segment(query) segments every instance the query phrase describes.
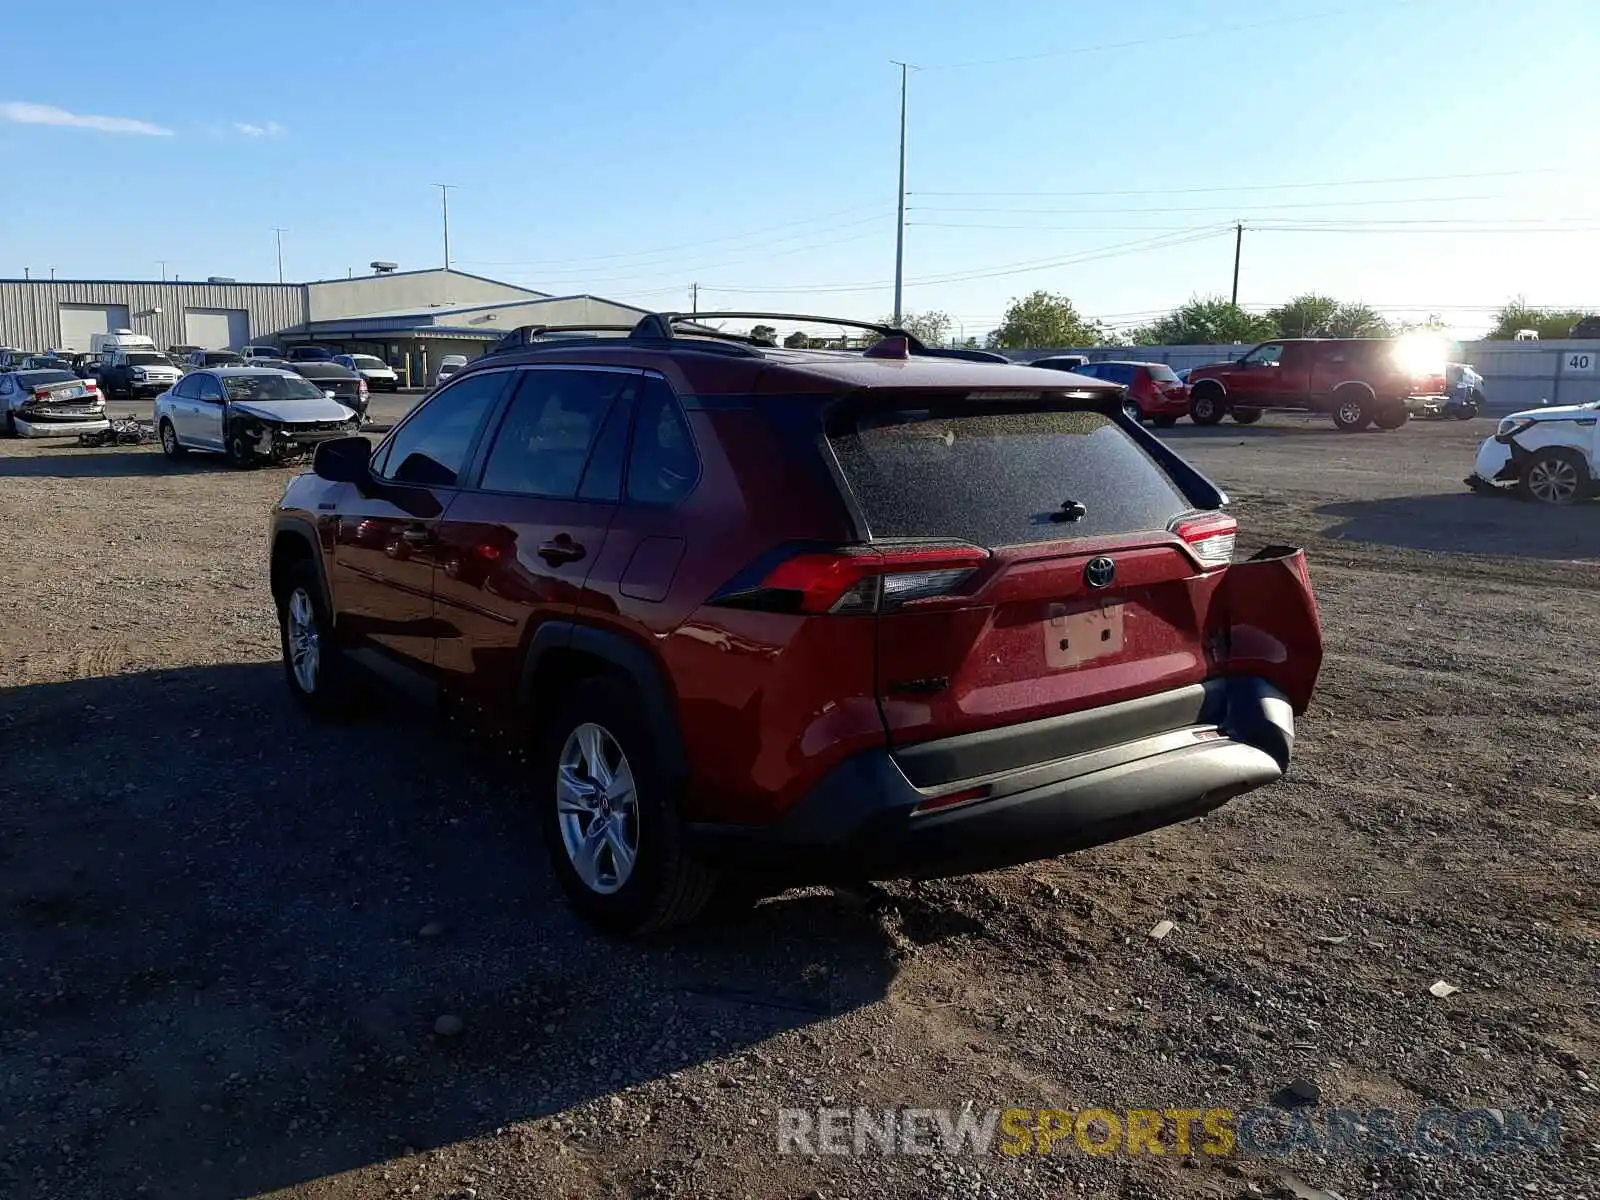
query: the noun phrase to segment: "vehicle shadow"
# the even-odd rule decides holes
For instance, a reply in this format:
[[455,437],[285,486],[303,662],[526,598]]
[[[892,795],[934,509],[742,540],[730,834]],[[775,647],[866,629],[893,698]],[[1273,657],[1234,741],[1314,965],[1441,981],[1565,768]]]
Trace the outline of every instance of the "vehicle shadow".
[[168,460],[157,447],[126,447],[78,448],[72,451],[31,455],[0,455],[0,478],[54,477],[59,478],[119,478],[149,476],[194,474],[232,470],[219,455],[189,455],[180,461]]
[[1163,439],[1176,441],[1222,439],[1268,439],[1286,437],[1327,436],[1349,437],[1353,436],[1338,430],[1324,418],[1318,421],[1298,420],[1273,423],[1269,420],[1249,425],[1240,425],[1229,420],[1210,426],[1197,426],[1185,420],[1169,428],[1151,431]]
[[1464,490],[1457,494],[1420,495],[1364,501],[1344,501],[1322,505],[1313,511],[1339,520],[1322,534],[1329,539],[1375,543],[1420,551],[1456,554],[1462,553],[1560,561],[1600,558],[1600,504],[1593,503],[1557,508],[1522,501],[1510,494],[1481,495]]
[[[762,1040],[881,1000],[895,975],[895,949],[881,917],[826,893],[767,901],[750,914],[646,942],[610,941],[581,926],[558,897],[507,761],[487,753],[432,716],[385,713],[341,727],[315,724],[288,700],[277,663],[187,668],[13,688],[0,695],[0,792],[12,798],[0,813],[0,933],[13,963],[0,977],[1,1044],[9,1066],[0,1088],[7,1155],[0,1174],[51,1179],[63,1194],[174,1197],[256,1194],[494,1131],[690,1067],[749,1051]],[[963,931],[960,922],[906,916],[932,940]],[[434,1031],[443,1014],[463,1022],[454,1037]]]

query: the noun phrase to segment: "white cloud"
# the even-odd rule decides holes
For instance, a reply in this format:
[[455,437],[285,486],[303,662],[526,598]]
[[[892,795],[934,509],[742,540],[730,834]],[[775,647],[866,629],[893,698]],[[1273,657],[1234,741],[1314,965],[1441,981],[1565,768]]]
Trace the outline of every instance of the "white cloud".
[[255,138],[272,138],[279,137],[286,133],[286,128],[274,121],[269,121],[262,124],[257,124],[245,122],[236,122],[233,127],[236,132],[245,136]]
[[75,114],[52,106],[21,102],[0,103],[0,119],[19,124],[50,125],[94,129],[102,132],[148,136],[173,136],[173,130],[133,118]]

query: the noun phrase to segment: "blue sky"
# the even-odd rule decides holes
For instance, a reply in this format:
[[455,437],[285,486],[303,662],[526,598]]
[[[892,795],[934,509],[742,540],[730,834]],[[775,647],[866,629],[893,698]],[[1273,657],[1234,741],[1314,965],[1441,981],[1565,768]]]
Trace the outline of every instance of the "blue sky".
[[199,277],[277,278],[273,226],[282,226],[288,279],[340,276],[377,258],[419,268],[441,262],[438,182],[450,182],[452,265],[557,293],[585,291],[657,306],[687,306],[690,283],[702,284],[702,307],[770,307],[880,317],[892,303],[898,76],[889,59],[911,61],[905,308],[947,310],[975,335],[996,323],[1010,298],[1039,287],[1068,294],[1086,314],[1126,323],[1230,284],[1233,220],[1246,221],[1240,300],[1263,305],[1312,289],[1397,310],[1439,311],[1464,334],[1485,324],[1485,310],[1520,292],[1537,304],[1600,306],[1600,164],[1595,141],[1600,8],[1593,0],[1389,0],[1135,0],[1119,5],[928,0],[916,6],[816,2],[800,7],[709,2],[686,7],[630,0],[452,5],[363,1],[333,5],[156,3],[98,8],[88,70],[76,32],[51,6],[22,6],[6,17],[13,62],[61,62],[66,70],[11,70],[0,85],[0,154],[12,169],[0,215],[0,275],[112,278]]

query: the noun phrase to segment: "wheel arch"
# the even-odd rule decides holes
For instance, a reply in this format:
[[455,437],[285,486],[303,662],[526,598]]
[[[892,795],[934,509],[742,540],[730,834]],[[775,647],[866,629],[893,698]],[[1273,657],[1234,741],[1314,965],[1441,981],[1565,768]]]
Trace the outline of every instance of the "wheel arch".
[[650,651],[621,633],[571,621],[543,621],[529,640],[518,692],[518,706],[528,729],[537,729],[554,714],[564,695],[583,678],[612,675],[631,686],[640,699],[642,714],[655,739],[663,772],[677,779],[689,775],[688,758],[677,716],[675,697],[663,667]]
[[271,543],[269,575],[271,592],[275,600],[283,595],[293,568],[299,561],[309,561],[316,576],[324,605],[331,621],[337,624],[337,614],[334,608],[325,564],[318,550],[319,543],[314,529],[306,522],[297,518],[282,518],[274,526]]

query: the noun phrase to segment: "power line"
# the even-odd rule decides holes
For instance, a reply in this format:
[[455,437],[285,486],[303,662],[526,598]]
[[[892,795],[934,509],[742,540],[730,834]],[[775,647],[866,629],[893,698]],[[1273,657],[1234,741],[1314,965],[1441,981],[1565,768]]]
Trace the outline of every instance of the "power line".
[[1436,175],[1383,177],[1366,179],[1271,184],[1223,185],[1116,190],[1056,191],[911,191],[910,196],[1025,197],[1096,197],[1215,193],[1246,191],[1295,190],[1312,188],[1370,186],[1405,183],[1454,181],[1517,177],[1528,175],[1569,173],[1572,168],[1550,167]]
[[[844,209],[740,233],[723,235],[646,250],[556,259],[534,260],[462,260],[467,263],[483,266],[556,266],[568,263],[589,263],[654,256],[682,249],[688,249],[759,236],[778,230],[827,222],[837,217],[848,215],[880,206],[876,202],[860,204]],[[880,214],[864,220],[881,220],[888,214]],[[847,228],[851,223],[836,227]]]
[[973,67],[1035,61],[1051,58],[1081,55],[1213,37],[1265,28],[1304,23],[1378,11],[1388,12],[1400,7],[1409,7],[1425,0],[1391,0],[1384,4],[1319,12],[1216,27],[1200,30],[1026,54],[935,65],[923,68],[930,71],[953,70]]
[[948,213],[997,213],[1023,215],[1032,214],[1110,213],[1115,214],[1151,213],[1158,214],[1194,212],[1241,211],[1247,216],[1252,211],[1357,207],[1380,205],[1428,204],[1474,202],[1505,198],[1497,195],[1372,198],[1358,200],[1281,202],[1243,206],[1236,204],[1193,206],[1166,206],[1139,208],[1119,207],[1091,208],[1031,208],[944,206],[912,206],[913,211]]

